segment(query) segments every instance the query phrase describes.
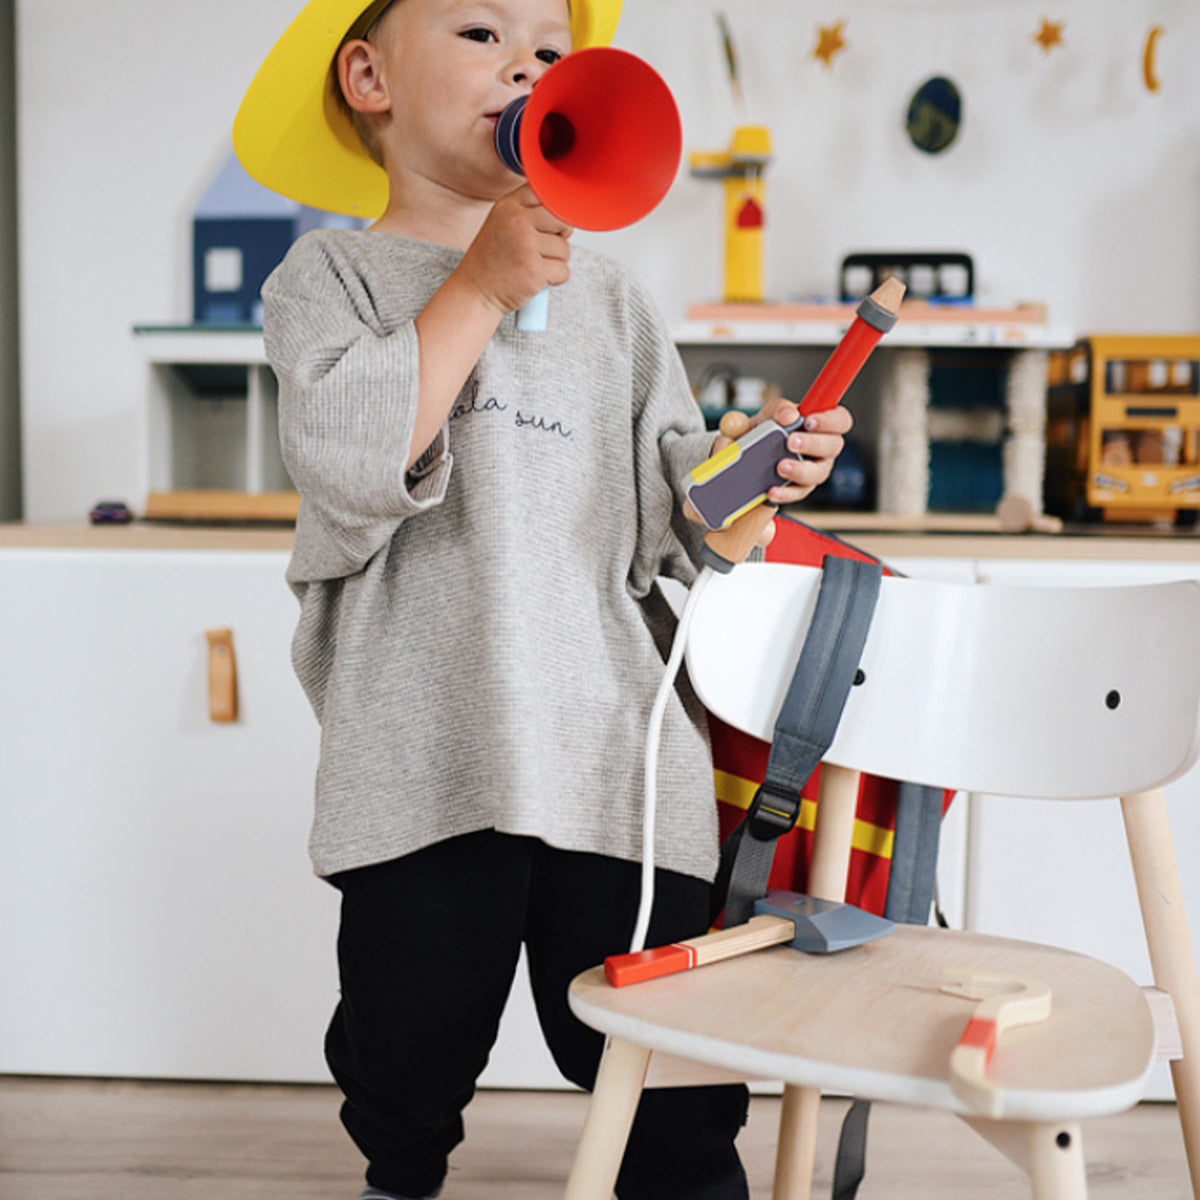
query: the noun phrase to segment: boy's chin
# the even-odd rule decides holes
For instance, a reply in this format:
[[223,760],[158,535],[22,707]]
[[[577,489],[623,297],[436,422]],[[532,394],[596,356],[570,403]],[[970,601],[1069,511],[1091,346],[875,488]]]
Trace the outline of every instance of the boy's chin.
[[457,191],[466,198],[493,203],[523,186],[526,182],[524,178],[502,168],[499,172],[483,172],[476,174],[473,178],[460,180],[457,185],[451,185],[453,190]]

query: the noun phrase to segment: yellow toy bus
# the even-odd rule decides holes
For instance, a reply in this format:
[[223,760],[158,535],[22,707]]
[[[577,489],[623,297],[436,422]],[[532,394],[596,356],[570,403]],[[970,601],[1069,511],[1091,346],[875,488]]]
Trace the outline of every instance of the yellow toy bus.
[[1105,520],[1135,522],[1168,520],[1187,510],[1200,510],[1200,335],[1092,335],[1054,358],[1051,365],[1047,439],[1047,510],[1072,519],[1097,509]]

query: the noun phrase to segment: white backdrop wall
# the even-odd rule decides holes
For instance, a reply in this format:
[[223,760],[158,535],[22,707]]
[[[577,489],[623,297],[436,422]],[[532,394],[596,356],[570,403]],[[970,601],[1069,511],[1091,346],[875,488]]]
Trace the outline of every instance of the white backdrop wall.
[[[780,0],[627,0],[617,43],[656,64],[680,101],[686,148],[721,149],[738,121],[767,123],[777,152],[768,174],[768,290],[777,297],[832,290],[842,255],[864,249],[954,249],[974,255],[981,299],[1047,301],[1055,323],[1080,331],[1182,332],[1200,329],[1200,8],[1191,0]],[[144,365],[129,330],[135,322],[189,319],[191,210],[227,151],[229,126],[244,87],[300,0],[213,0],[200,4],[16,0],[25,512],[30,521],[77,517],[103,495],[140,505],[144,494]],[[587,237],[641,272],[671,318],[691,300],[713,298],[721,286],[720,187],[682,173],[659,212],[632,230]],[[924,78],[941,73],[956,79],[964,95],[965,125],[951,150],[932,158],[912,149],[902,130],[907,100]],[[734,110],[713,15],[726,12],[739,48],[746,93],[745,111]],[[817,26],[842,19],[848,47],[827,69],[811,58]],[[1157,63],[1164,86],[1151,95],[1141,81],[1141,47],[1151,25],[1164,26]],[[1032,40],[1043,15],[1065,22],[1065,45],[1046,55]]]

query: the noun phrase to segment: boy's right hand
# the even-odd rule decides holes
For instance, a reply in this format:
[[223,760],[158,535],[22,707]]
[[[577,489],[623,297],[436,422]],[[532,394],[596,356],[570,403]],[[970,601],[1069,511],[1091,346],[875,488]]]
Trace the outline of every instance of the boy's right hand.
[[565,283],[569,277],[569,240],[574,230],[543,208],[529,185],[523,185],[496,202],[455,272],[463,282],[470,284],[486,303],[505,313],[519,309],[546,287]]

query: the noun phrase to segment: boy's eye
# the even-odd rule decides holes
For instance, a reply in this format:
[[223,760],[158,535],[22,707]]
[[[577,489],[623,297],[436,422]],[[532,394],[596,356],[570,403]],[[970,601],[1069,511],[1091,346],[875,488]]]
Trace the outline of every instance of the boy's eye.
[[497,40],[493,31],[484,27],[477,27],[468,29],[463,31],[461,36],[468,39],[483,43],[489,42]]
[[563,56],[559,51],[552,49],[543,49],[536,52],[536,57],[541,61],[550,65],[560,61]]

